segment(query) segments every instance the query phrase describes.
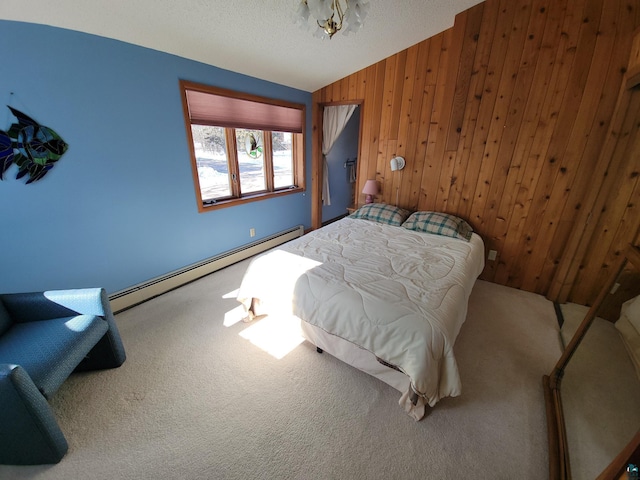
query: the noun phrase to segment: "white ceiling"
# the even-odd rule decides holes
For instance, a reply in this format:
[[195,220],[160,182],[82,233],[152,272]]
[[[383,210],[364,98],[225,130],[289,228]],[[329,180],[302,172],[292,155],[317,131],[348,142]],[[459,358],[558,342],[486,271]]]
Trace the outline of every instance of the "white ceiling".
[[312,92],[445,30],[453,25],[455,15],[482,0],[370,0],[370,10],[363,27],[358,33],[345,36],[339,32],[331,41],[313,38],[312,31],[306,32],[293,23],[292,16],[300,0],[34,0],[4,1],[0,3],[0,19],[22,21],[61,27],[125,41],[306,91]]

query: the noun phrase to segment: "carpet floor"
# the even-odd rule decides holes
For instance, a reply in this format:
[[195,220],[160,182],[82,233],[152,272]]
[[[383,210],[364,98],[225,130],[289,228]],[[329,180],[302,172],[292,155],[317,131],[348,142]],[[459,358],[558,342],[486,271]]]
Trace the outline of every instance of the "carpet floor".
[[71,448],[60,464],[39,466],[0,466],[0,479],[377,479],[416,478],[427,479],[540,479],[548,476],[548,452],[542,376],[550,372],[562,351],[553,304],[540,296],[478,280],[471,295],[468,316],[454,347],[462,380],[462,396],[441,400],[421,422],[414,422],[398,404],[400,392],[326,354],[317,354],[314,347],[269,318],[242,324],[233,291],[238,288],[249,261],[244,261],[116,315],[128,358],[119,369],[73,374],[50,402]]

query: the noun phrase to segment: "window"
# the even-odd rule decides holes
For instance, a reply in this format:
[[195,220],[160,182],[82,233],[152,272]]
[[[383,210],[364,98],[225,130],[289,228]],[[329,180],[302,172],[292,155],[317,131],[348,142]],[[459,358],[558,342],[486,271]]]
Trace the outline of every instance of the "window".
[[187,132],[190,147],[194,182],[199,212],[301,191],[305,189],[304,148],[304,130],[305,106],[197,84],[185,81],[180,81]]

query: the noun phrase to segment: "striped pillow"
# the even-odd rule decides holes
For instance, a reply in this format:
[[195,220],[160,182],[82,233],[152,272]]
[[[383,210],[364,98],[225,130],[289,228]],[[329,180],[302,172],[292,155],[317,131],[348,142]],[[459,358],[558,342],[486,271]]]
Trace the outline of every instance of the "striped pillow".
[[470,240],[473,230],[467,222],[460,218],[453,215],[435,212],[428,212],[424,211],[414,213],[401,225],[405,228],[416,231],[447,236],[462,239],[468,241]]
[[361,207],[350,216],[353,218],[358,218],[372,221],[384,224],[399,226],[406,220],[410,212],[401,208],[391,205],[376,203],[369,204],[366,204]]

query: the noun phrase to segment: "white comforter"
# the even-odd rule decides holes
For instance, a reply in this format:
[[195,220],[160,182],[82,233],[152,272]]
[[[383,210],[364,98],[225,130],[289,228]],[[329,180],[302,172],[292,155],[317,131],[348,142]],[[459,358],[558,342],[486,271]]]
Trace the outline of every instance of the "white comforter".
[[380,359],[398,368],[410,378],[412,390],[431,406],[444,396],[458,396],[462,389],[453,350],[454,342],[466,317],[468,299],[476,279],[484,267],[484,246],[479,236],[474,233],[470,242],[347,217],[257,257],[250,264],[238,294],[238,298],[248,309],[255,298],[265,305],[267,311],[280,310],[297,315],[304,321],[366,349]]

